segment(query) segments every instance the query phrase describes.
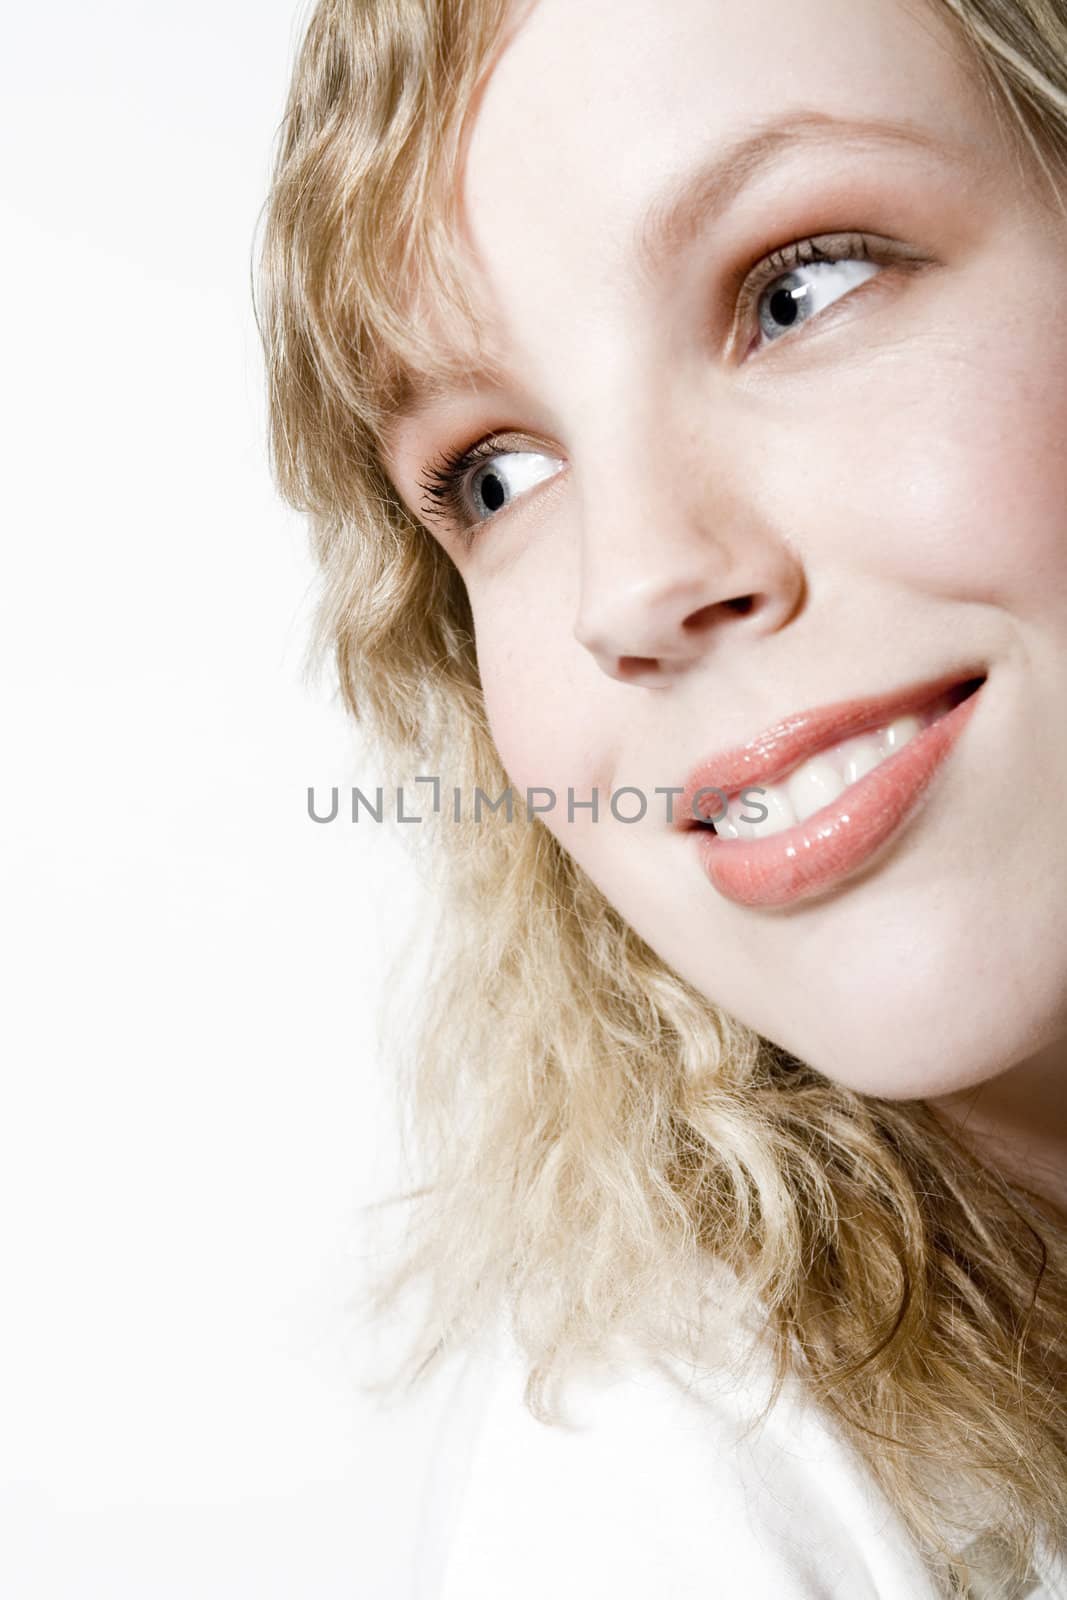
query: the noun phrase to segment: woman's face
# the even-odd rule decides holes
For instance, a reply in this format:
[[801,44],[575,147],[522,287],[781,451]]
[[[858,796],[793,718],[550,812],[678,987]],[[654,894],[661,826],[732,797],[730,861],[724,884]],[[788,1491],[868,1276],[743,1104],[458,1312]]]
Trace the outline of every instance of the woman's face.
[[[1067,225],[1027,175],[937,9],[895,0],[581,0],[541,0],[516,20],[474,110],[462,179],[469,265],[499,372],[429,401],[398,425],[390,461],[399,490],[457,564],[470,597],[489,724],[513,786],[556,793],[542,820],[650,946],[712,1001],[841,1083],[878,1096],[937,1095],[978,1083],[1052,1046],[1067,1033],[1067,856],[1060,830],[1067,761]],[[783,845],[671,826],[667,801],[707,759],[810,711],[975,677],[986,680],[963,712],[873,786],[840,762],[853,752],[887,766],[886,716],[861,703],[856,724],[815,724],[806,768],[791,745],[767,826],[796,830]],[[449,499],[424,487],[443,456],[490,438]],[[599,795],[599,815],[566,804]],[[837,749],[858,724],[870,739]]]

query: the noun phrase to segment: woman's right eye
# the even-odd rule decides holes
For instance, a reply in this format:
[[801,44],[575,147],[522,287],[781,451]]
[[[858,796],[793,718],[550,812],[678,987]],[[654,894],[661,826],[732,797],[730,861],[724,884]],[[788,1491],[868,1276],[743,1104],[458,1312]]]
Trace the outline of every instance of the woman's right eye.
[[472,544],[479,526],[509,506],[518,496],[556,474],[564,464],[559,458],[542,451],[509,447],[497,435],[454,453],[449,453],[430,465],[420,483],[428,496],[420,508],[426,516],[443,520],[458,528],[465,542]]

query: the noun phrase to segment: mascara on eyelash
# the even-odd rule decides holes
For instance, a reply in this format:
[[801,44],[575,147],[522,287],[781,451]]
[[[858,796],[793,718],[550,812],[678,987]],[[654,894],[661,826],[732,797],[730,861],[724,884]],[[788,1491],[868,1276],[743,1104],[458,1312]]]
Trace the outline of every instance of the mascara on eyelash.
[[485,447],[493,441],[487,437],[469,446],[445,451],[424,469],[424,476],[417,480],[418,484],[432,500],[431,504],[424,501],[420,509],[428,517],[444,520],[453,519],[462,523],[462,518],[457,511],[457,494],[459,481],[468,470],[488,453]]
[[461,497],[464,477],[477,465],[513,448],[512,441],[516,436],[503,430],[485,436],[468,446],[445,451],[424,469],[424,476],[416,481],[433,500],[422,504],[420,509],[428,518],[455,524],[461,538],[468,544],[475,537],[479,522],[470,523]]
[[872,253],[867,237],[858,233],[835,233],[808,236],[780,247],[762,258],[751,270],[741,286],[734,315],[735,329],[750,316],[762,292],[777,279],[803,266],[838,263],[851,259],[878,260],[878,253]]

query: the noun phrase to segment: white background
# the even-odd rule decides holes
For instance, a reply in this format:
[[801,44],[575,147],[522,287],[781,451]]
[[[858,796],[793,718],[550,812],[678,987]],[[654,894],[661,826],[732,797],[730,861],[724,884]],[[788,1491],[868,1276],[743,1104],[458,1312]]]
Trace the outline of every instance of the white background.
[[300,22],[293,0],[187,0],[182,6],[62,0],[7,16],[0,65],[3,148],[3,555],[0,634],[4,719],[0,1160],[0,1592],[14,1600],[392,1599],[399,1596],[435,1401],[385,1413],[360,1390],[370,1348],[352,1306],[365,1254],[360,1207],[390,1190],[396,1175],[386,1075],[374,1039],[384,965],[402,948],[415,880],[389,829],[309,822],[306,786],[375,781],[328,689],[301,681],[315,579],[302,524],[276,500],[265,456],[261,364],[248,291],[253,238]]

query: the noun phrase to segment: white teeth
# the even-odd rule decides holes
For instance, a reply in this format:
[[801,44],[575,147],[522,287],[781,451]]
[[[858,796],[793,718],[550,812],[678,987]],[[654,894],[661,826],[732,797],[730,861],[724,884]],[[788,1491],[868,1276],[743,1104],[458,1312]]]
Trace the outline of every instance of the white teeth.
[[[804,821],[837,798],[845,790],[909,743],[944,708],[939,704],[919,716],[906,714],[881,729],[848,739],[802,763],[780,784],[751,786],[745,793],[750,797],[732,796],[725,816],[715,824],[717,834],[726,839],[757,839],[779,833]],[[748,820],[752,812],[765,807],[768,816],[758,821]]]
[[804,821],[825,805],[836,799],[846,786],[845,781],[835,765],[824,756],[816,756],[801,765],[786,781],[786,788],[798,822]]
[[883,735],[884,744],[887,752],[895,752],[906,744],[922,730],[922,724],[917,716],[911,715],[906,715],[891,723]]
[[744,815],[735,815],[735,802],[731,800],[729,816],[737,830],[736,836],[747,838],[758,838],[767,833],[781,831],[796,824],[799,819],[787,792],[783,786],[768,786],[763,793],[752,795],[740,808],[741,813],[758,812],[758,808],[763,807],[768,814],[763,820],[757,821],[748,820]]
[[843,756],[843,772],[846,785],[854,783],[878,766],[885,757],[886,753],[876,739],[865,737],[849,742],[848,754]]

